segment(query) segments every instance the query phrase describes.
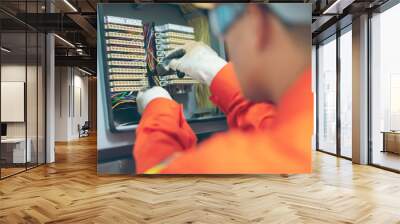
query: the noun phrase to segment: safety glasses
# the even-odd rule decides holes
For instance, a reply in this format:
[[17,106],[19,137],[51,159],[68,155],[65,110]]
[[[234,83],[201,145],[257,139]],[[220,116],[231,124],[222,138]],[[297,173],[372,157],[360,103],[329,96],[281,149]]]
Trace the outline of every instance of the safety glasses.
[[228,30],[234,23],[244,12],[246,8],[246,4],[240,3],[231,3],[227,4],[220,4],[215,8],[209,12],[210,25],[212,30],[215,35],[219,37],[223,37],[224,35]]
[[[262,7],[265,12],[271,13],[278,17],[282,23],[289,27],[299,25],[310,25],[312,12],[311,11],[311,4],[307,3],[269,3],[267,4],[256,4],[260,7]],[[246,9],[249,3],[226,3],[224,4],[220,4],[215,8],[209,12],[210,25],[212,30],[215,35],[219,37],[223,37],[232,25],[242,16]]]

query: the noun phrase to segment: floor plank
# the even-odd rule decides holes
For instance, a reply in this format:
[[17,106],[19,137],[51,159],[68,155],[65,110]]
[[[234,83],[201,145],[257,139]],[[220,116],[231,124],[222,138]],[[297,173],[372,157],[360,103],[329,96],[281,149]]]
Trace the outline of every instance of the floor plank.
[[291,175],[287,177],[272,175],[203,175],[134,177],[124,176],[99,177],[96,173],[96,138],[91,137],[66,144],[56,144],[56,163],[40,167],[0,181],[0,223],[400,223],[400,175],[372,167],[366,166],[354,165],[349,161],[321,153],[314,153],[314,173],[307,175]]

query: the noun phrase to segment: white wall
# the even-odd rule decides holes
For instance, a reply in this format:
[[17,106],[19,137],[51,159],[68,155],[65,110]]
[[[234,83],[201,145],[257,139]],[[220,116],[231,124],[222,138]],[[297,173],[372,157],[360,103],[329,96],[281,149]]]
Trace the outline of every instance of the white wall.
[[[26,82],[25,78],[26,74],[26,68],[30,76],[32,69],[37,69],[32,66],[25,67],[25,64],[5,64],[1,66],[1,81],[11,81]],[[11,122],[7,124],[7,133],[8,137],[25,137],[25,122]],[[28,89],[27,97],[28,97],[27,101],[28,105],[36,99],[36,89]],[[36,123],[36,114],[28,113],[27,116],[29,122],[35,121],[35,125]],[[32,80],[28,80],[30,85],[36,85],[36,81],[32,84]],[[29,128],[33,126],[33,124],[29,124],[28,127]],[[7,110],[7,108],[1,108],[1,110]],[[35,105],[29,105],[36,107],[36,101],[35,101]],[[30,133],[28,129],[28,138]],[[28,91],[32,90],[33,92]],[[36,75],[36,70],[35,73]],[[36,125],[35,127],[36,130]]]
[[[25,63],[24,65],[20,64],[9,64],[7,65],[2,65],[1,68],[1,81],[18,81],[25,82]],[[11,123],[7,123],[7,136],[10,137],[25,137],[25,123],[23,122],[13,122]],[[1,108],[1,110],[5,110],[7,108]]]
[[[88,77],[86,76],[82,76],[82,74],[78,70],[74,70],[74,80],[73,87],[74,85],[73,92],[74,96],[72,96],[73,100],[74,100],[73,104],[74,106],[72,109],[71,130],[71,134],[72,138],[76,138],[79,137],[78,129],[78,125],[83,125],[85,121],[88,121]],[[77,75],[77,71],[79,72]]]
[[2,81],[18,81],[25,82],[25,64],[6,64],[1,66],[1,77]]
[[55,108],[56,129],[55,138],[56,141],[70,141],[79,138],[78,125],[83,125],[88,119],[88,77],[84,76],[84,74],[75,68],[69,67],[56,67],[56,77]]
[[69,114],[68,110],[69,106],[69,98],[68,94],[69,82],[70,77],[69,76],[67,67],[56,67],[55,70],[55,141],[68,141],[68,120]]

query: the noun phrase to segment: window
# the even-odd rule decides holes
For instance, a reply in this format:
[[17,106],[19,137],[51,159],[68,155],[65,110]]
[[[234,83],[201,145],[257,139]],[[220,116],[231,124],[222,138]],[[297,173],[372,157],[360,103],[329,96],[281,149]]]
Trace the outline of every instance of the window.
[[400,65],[399,61],[400,43],[400,31],[397,24],[400,20],[400,4],[399,4],[381,13],[373,15],[371,19],[371,61],[372,68],[371,75],[371,91],[370,108],[371,132],[372,147],[371,160],[373,164],[397,170],[400,170]]
[[351,25],[349,27],[343,30],[340,39],[340,154],[345,157],[352,158],[352,36]]
[[[0,178],[4,178],[37,166],[41,164],[45,163],[45,60],[46,56],[45,47],[46,41],[45,34],[33,28],[30,28],[25,24],[6,14],[0,12],[0,16],[4,21],[0,25],[0,84],[1,100],[0,108],[1,116],[0,121],[2,128],[2,137],[0,147]],[[1,1],[0,6],[10,6],[19,7],[21,11],[19,16],[24,16],[24,13],[36,13],[41,12],[44,1],[36,1],[27,3],[26,1],[9,1],[5,2]]]
[[332,153],[336,153],[336,105],[336,75],[337,77],[336,68],[336,36],[333,36],[325,42],[319,45],[318,52],[318,100],[318,149],[324,151]]

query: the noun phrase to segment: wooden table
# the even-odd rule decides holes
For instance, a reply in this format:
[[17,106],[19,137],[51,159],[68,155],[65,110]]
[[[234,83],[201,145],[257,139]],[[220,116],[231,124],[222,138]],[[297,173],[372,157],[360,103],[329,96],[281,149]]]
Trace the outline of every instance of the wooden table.
[[383,148],[382,152],[390,152],[398,154],[400,154],[400,131],[384,131],[380,133],[383,133]]

